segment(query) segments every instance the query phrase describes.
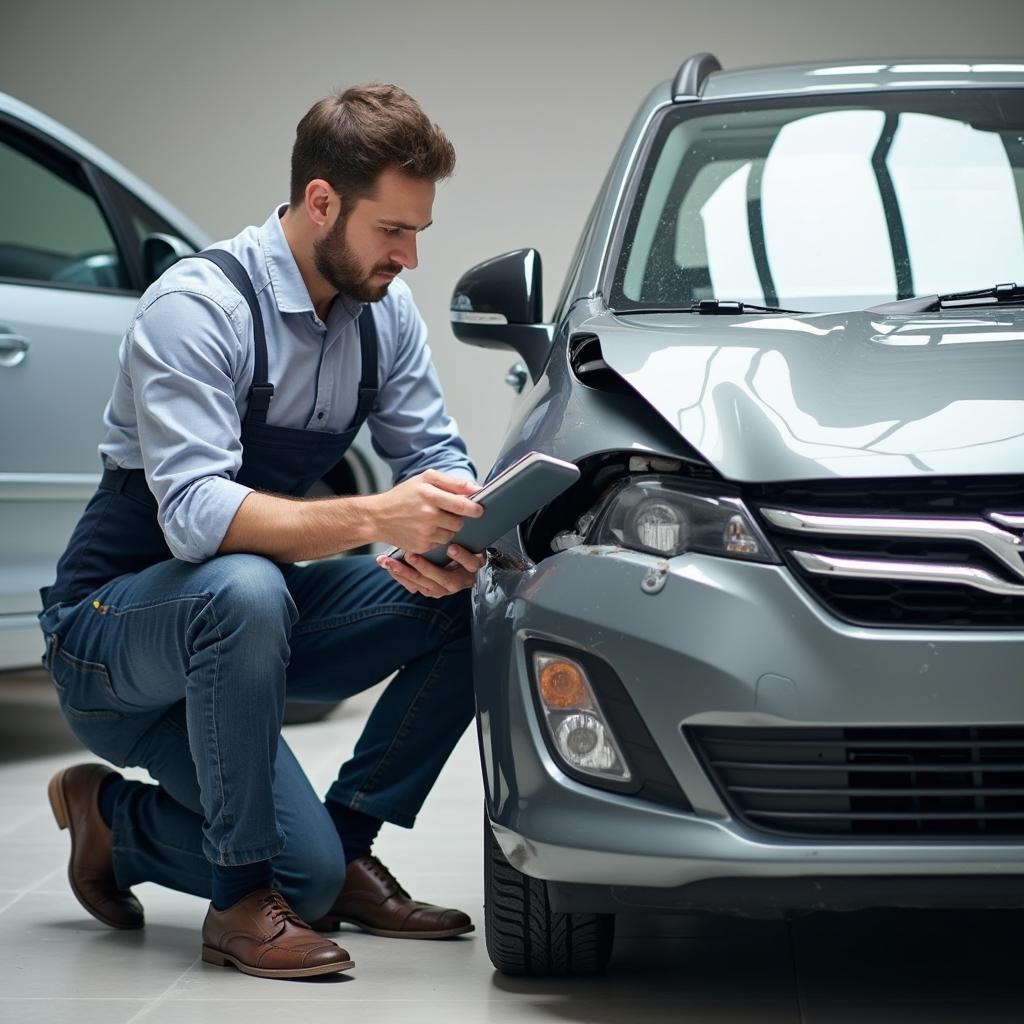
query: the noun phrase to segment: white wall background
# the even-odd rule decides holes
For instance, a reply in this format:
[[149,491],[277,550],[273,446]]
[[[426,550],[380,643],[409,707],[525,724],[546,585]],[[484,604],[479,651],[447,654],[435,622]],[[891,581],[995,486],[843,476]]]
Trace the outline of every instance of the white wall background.
[[327,0],[93,0],[0,0],[0,87],[67,124],[155,186],[216,238],[262,220],[287,194],[290,149],[295,125],[314,100],[338,87],[372,80],[396,82],[411,91],[454,140],[459,156],[458,173],[439,190],[434,225],[422,240],[420,269],[407,275],[431,330],[435,358],[453,411],[483,472],[496,454],[512,397],[501,378],[514,356],[461,347],[448,330],[447,303],[456,278],[469,265],[508,249],[535,245],[544,256],[546,309],[550,310],[580,228],[627,121],[652,84],[671,76],[688,53],[710,49],[727,68],[798,60],[889,56],[1024,57],[1024,0],[735,0],[679,2],[668,0],[518,0],[501,3],[465,0],[331,2]]

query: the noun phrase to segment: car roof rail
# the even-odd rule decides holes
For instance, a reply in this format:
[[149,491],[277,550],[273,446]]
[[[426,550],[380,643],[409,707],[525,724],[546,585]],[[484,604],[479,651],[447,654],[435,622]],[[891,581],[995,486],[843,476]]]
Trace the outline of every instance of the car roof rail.
[[699,100],[702,87],[710,74],[722,70],[722,65],[712,53],[701,52],[687,58],[680,67],[673,83],[672,94],[673,102],[690,102]]

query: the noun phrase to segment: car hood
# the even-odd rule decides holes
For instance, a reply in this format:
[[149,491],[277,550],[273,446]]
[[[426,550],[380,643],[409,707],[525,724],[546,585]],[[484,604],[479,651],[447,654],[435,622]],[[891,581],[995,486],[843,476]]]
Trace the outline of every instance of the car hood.
[[867,311],[841,314],[730,316],[682,314],[616,315],[607,311],[585,320],[577,331],[598,335],[604,360],[726,478],[746,482],[825,477],[900,477],[928,474],[1019,474],[1024,468],[1024,309],[1009,307],[984,311],[888,316]]

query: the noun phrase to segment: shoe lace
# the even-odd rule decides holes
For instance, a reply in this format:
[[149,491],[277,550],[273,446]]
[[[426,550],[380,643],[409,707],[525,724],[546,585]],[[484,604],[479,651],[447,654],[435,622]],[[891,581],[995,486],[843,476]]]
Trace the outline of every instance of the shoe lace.
[[380,880],[390,887],[394,887],[397,892],[409,899],[409,895],[389,869],[374,855],[368,855],[364,860],[368,870],[372,875]]
[[310,926],[292,910],[280,892],[273,890],[263,897],[260,903],[260,909],[266,911],[271,921],[276,925],[283,925],[289,923],[308,929]]

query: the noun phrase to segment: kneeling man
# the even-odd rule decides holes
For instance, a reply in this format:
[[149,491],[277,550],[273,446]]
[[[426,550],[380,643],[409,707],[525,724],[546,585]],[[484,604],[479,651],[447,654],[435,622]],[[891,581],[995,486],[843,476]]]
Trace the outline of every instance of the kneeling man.
[[[300,122],[292,155],[291,198],[264,222],[172,267],[145,292],[121,347],[119,372],[104,416],[103,477],[59,563],[55,585],[43,591],[45,657],[69,725],[86,746],[115,765],[144,767],[158,784],[131,782],[101,764],[78,765],[54,776],[48,794],[59,825],[71,830],[70,884],[83,907],[111,928],[141,928],[145,919],[130,886],[146,880],[212,899],[202,934],[202,959],[263,977],[300,977],[349,969],[349,953],[319,934],[347,921],[381,936],[440,939],[473,930],[465,913],[413,901],[370,849],[382,821],[409,827],[473,712],[467,590],[484,559],[453,546],[445,569],[411,555],[408,566],[379,555],[317,560],[379,541],[420,553],[450,540],[466,518],[483,513],[470,499],[475,473],[453,419],[447,416],[420,315],[399,273],[417,264],[417,235],[431,223],[435,184],[454,170],[454,148],[411,97],[395,86],[367,86],[319,101]],[[280,734],[285,700],[339,700],[360,692],[396,671],[325,799],[321,801]],[[302,500],[311,486],[338,464],[364,421],[397,483],[381,495]]]

